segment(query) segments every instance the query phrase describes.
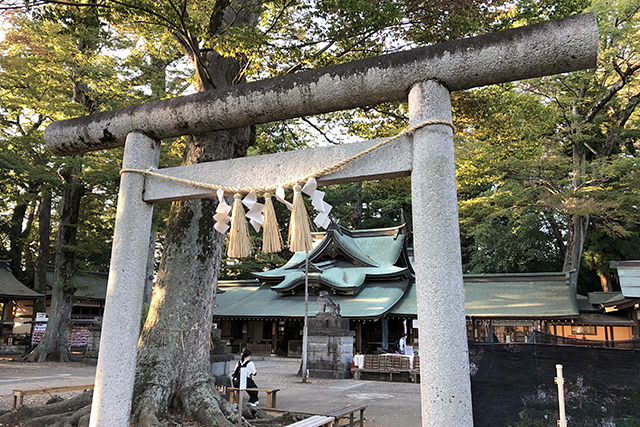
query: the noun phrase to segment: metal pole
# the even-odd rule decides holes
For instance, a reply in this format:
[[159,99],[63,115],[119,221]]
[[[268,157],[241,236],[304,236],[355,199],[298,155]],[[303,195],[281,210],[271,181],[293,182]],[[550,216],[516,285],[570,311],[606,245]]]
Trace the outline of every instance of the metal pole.
[[305,309],[303,331],[302,356],[302,381],[303,383],[307,382],[307,358],[308,336],[308,274],[309,260],[308,255],[310,254],[306,250],[305,259]]
[[239,390],[238,391],[238,401],[237,399],[238,407],[238,421],[237,423],[238,427],[243,427],[242,418],[242,389],[241,389]]
[[555,377],[555,382],[558,387],[559,412],[559,416],[558,425],[560,427],[567,427],[567,424],[565,410],[564,385],[563,371],[563,367],[561,364],[557,364],[556,367],[557,373],[557,377]]

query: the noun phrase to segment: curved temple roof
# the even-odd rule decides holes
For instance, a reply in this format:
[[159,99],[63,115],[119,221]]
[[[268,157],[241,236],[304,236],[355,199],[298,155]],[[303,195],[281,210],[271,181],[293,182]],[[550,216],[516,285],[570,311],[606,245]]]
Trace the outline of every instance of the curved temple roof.
[[[310,287],[329,287],[333,292],[332,299],[341,306],[341,315],[348,318],[417,317],[417,300],[411,252],[406,246],[406,237],[401,226],[387,229],[350,231],[333,225],[327,232],[317,234],[314,249],[309,253],[310,265]],[[465,311],[467,316],[486,318],[548,319],[575,319],[579,313],[575,286],[569,283],[567,273],[532,273],[528,274],[500,274],[464,275]],[[220,287],[224,292],[218,295],[214,317],[254,319],[296,318],[304,316],[304,279],[305,253],[296,253],[284,266],[265,272],[254,274],[262,281],[221,282]],[[311,302],[315,307],[315,297],[311,297]]]
[[[333,224],[327,232],[316,235],[320,240],[315,242],[313,250],[309,254],[309,283],[327,286],[337,293],[348,294],[356,294],[366,281],[393,280],[403,280],[409,278],[412,272],[409,266],[402,266],[405,235],[400,232],[402,227],[374,230],[350,231]],[[298,252],[282,267],[264,272],[252,273],[258,278],[271,285],[271,289],[280,293],[293,292],[299,285],[304,285],[305,275],[305,253]]]
[[[270,290],[269,286],[253,281],[220,284],[225,293],[218,294],[216,298],[216,307],[214,317],[231,318],[254,318],[258,319],[271,318],[300,318],[304,316],[304,292],[299,292],[294,295],[282,296]],[[370,319],[382,317],[402,298],[410,285],[410,279],[402,280],[371,282],[361,289],[357,296],[343,295],[332,295],[332,300],[341,306],[341,316],[348,318]],[[309,313],[315,313],[317,309],[314,296],[309,298]]]

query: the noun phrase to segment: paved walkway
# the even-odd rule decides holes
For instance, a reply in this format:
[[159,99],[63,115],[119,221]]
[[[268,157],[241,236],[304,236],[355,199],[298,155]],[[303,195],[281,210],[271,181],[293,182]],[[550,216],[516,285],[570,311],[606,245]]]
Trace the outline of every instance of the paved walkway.
[[[420,392],[418,384],[352,380],[331,380],[310,378],[309,383],[301,383],[297,373],[300,363],[298,359],[266,358],[262,361],[258,357],[254,361],[259,374],[255,379],[259,387],[281,389],[277,397],[277,408],[321,413],[352,404],[363,404],[368,405],[365,415],[367,427],[387,427],[391,426],[416,427],[421,426],[420,409]],[[0,410],[10,408],[12,404],[11,391],[18,388],[30,389],[85,384],[94,382],[95,366],[81,362],[36,364],[13,361],[8,358],[0,358]],[[45,403],[49,396],[27,396],[24,404],[36,405]],[[265,405],[265,395],[260,393],[260,406]]]
[[[417,427],[421,426],[420,391],[419,384],[390,382],[368,381],[350,379],[340,380],[317,379],[311,378],[308,383],[302,383],[297,375],[300,364],[299,360],[254,360],[258,374],[255,379],[258,386],[268,388],[280,388],[277,399],[278,408],[322,413],[352,404],[364,404],[368,406],[365,412],[366,425],[372,427],[388,427],[392,426]],[[259,398],[264,399],[262,393]]]

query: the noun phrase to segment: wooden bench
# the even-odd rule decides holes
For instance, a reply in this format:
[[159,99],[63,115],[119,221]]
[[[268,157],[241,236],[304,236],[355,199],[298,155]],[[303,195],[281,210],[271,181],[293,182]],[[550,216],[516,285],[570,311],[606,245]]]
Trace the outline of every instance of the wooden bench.
[[[61,387],[57,387],[41,389],[23,390],[13,390],[13,408],[16,409],[23,405],[24,396],[30,395],[47,394],[66,392],[73,391],[94,389],[94,384],[87,384],[85,385],[80,385]],[[17,402],[19,397],[19,403]]]
[[[250,391],[264,392],[267,394],[267,398],[266,407],[269,408],[276,408],[276,404],[277,392],[281,389],[268,389],[252,388],[248,388],[245,390]],[[230,393],[229,398],[230,403],[234,403],[238,401],[240,389],[235,387],[227,387],[227,389]]]
[[[327,414],[330,416],[335,417],[336,422],[336,426],[340,426],[340,419],[348,419],[348,423],[349,427],[353,427],[355,423],[359,423],[360,427],[364,427],[364,412],[367,407],[366,405],[352,405],[334,410]],[[359,418],[355,420],[355,413],[359,411]]]
[[313,416],[289,425],[289,427],[333,427],[335,419],[332,417],[320,415]]

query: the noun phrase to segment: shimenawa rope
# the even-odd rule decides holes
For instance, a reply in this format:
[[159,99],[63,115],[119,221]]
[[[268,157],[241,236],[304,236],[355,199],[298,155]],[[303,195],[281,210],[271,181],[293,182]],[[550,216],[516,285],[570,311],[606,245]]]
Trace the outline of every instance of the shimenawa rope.
[[296,185],[302,185],[311,178],[318,178],[325,175],[339,171],[351,162],[382,147],[393,141],[411,133],[425,126],[432,125],[446,125],[456,131],[452,123],[444,120],[429,120],[405,129],[399,133],[380,142],[354,155],[323,168],[303,177],[283,183],[267,186],[269,187],[232,187],[195,181],[187,179],[165,175],[151,170],[131,169],[122,169],[119,174],[128,173],[137,173],[164,178],[165,179],[216,191],[221,188],[225,193],[232,193],[247,194],[251,192],[258,193],[269,192],[273,192],[280,187],[287,189],[293,188]]

